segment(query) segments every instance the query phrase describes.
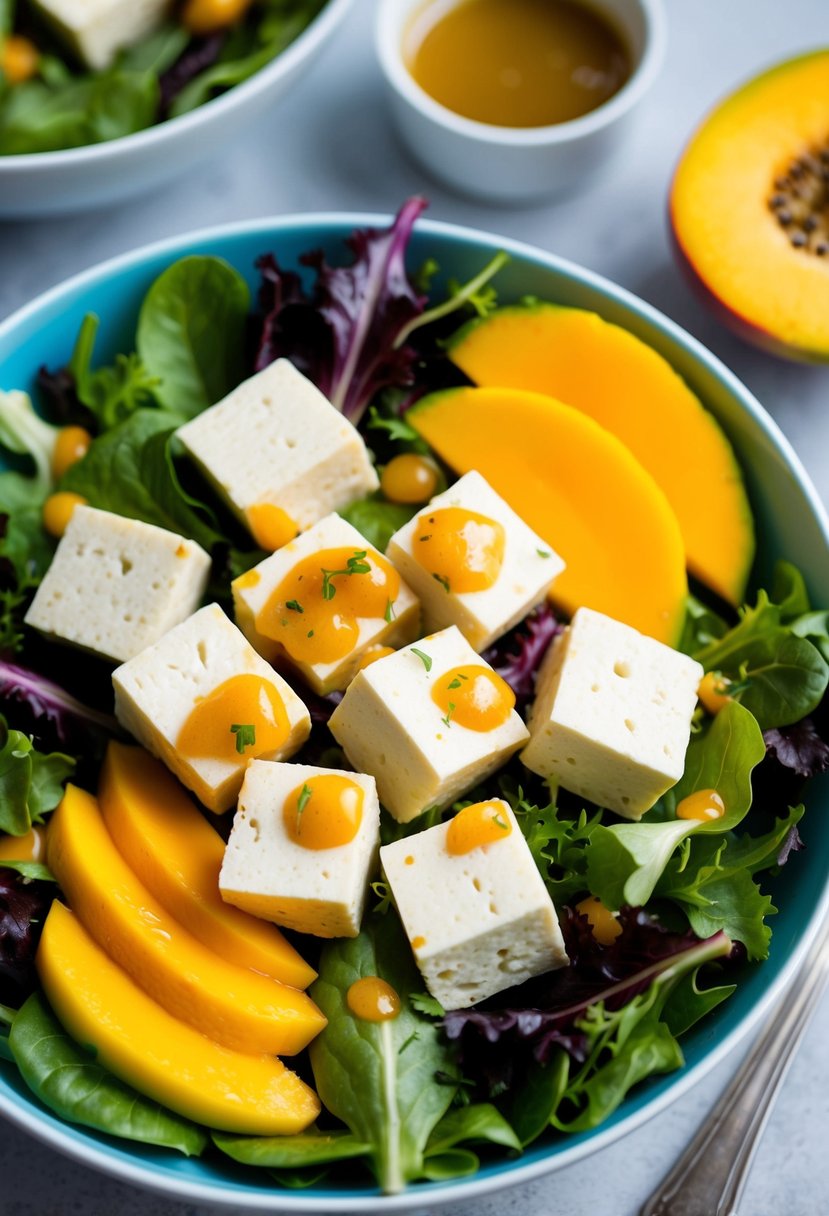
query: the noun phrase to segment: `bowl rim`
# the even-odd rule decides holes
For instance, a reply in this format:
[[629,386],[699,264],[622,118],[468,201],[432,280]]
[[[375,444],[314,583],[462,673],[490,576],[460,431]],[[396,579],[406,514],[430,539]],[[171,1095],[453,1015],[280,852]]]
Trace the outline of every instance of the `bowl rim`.
[[402,51],[404,28],[414,9],[424,4],[424,0],[379,0],[375,21],[375,51],[388,85],[408,106],[432,123],[461,138],[483,146],[533,149],[571,144],[609,126],[629,111],[652,86],[663,64],[667,42],[667,21],[662,0],[635,0],[644,21],[645,35],[644,47],[637,63],[624,85],[606,101],[582,116],[563,122],[528,128],[499,126],[471,119],[456,113],[433,98],[417,83],[405,65]]
[[[823,920],[829,916],[829,872],[821,895],[803,929],[801,940],[751,1010],[695,1064],[685,1065],[663,1093],[656,1095],[614,1124],[538,1160],[508,1162],[498,1173],[450,1182],[415,1185],[398,1195],[321,1195],[292,1191],[253,1191],[155,1172],[151,1163],[116,1159],[108,1145],[81,1139],[85,1131],[25,1108],[0,1092],[0,1115],[43,1143],[75,1161],[168,1198],[209,1203],[216,1207],[287,1213],[349,1213],[366,1216],[367,1205],[373,1213],[403,1212],[460,1202],[519,1185],[572,1164],[612,1144],[659,1114],[693,1087],[744,1040],[783,993],[809,949]],[[829,517],[810,478],[786,437],[749,389],[698,340],[654,306],[593,271],[527,243],[463,225],[420,218],[416,231],[478,248],[483,244],[551,269],[597,291],[646,320],[688,352],[723,384],[777,451],[794,476],[815,517],[829,552]],[[31,324],[43,310],[59,304],[65,295],[103,285],[122,272],[159,256],[181,257],[208,242],[256,236],[265,241],[278,239],[279,234],[307,227],[330,230],[332,236],[346,235],[355,227],[386,227],[394,217],[383,213],[319,212],[249,219],[165,238],[103,261],[50,288],[0,322],[0,353],[19,327]]]
[[4,176],[12,177],[17,173],[42,173],[88,167],[108,158],[114,159],[161,148],[179,136],[197,137],[203,126],[228,114],[271,86],[277,79],[320,49],[346,14],[354,0],[326,0],[324,6],[294,40],[268,63],[246,80],[183,115],[166,120],[125,136],[79,147],[45,152],[14,154],[0,157],[0,182]]

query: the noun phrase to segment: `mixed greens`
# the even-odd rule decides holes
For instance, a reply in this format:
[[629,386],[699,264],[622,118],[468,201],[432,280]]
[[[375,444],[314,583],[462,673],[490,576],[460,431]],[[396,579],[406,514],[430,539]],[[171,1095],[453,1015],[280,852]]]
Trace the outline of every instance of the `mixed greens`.
[[[186,114],[250,77],[278,56],[306,27],[322,8],[325,0],[255,0],[249,5],[217,6],[219,25],[208,33],[193,32],[187,25],[187,5],[175,7],[162,26],[133,46],[120,51],[112,65],[99,71],[87,69],[52,29],[35,4],[25,0],[2,0],[0,7],[0,155],[20,155],[80,147],[127,136],[165,120]],[[11,61],[24,45],[28,59],[24,70]],[[222,10],[235,18],[230,24],[221,25]]]
[[[265,1138],[206,1132],[127,1089],[64,1032],[38,990],[33,964],[39,926],[56,889],[42,863],[0,864],[0,1056],[48,1107],[71,1122],[190,1154],[221,1153],[289,1187],[311,1186],[323,1177],[375,1180],[387,1192],[418,1180],[447,1180],[476,1172],[483,1158],[517,1152],[538,1138],[594,1128],[618,1108],[634,1085],[682,1066],[681,1035],[729,997],[749,967],[768,956],[775,872],[798,861],[803,781],[829,768],[825,696],[829,675],[829,612],[812,607],[798,569],[780,561],[772,584],[737,614],[690,597],[681,648],[728,684],[729,698],[716,717],[697,710],[683,778],[638,822],[621,821],[563,791],[557,795],[515,761],[467,798],[507,798],[559,913],[571,966],[526,982],[470,1009],[446,1013],[424,989],[388,890],[381,881],[359,937],[325,944],[310,994],[330,1021],[302,1064],[326,1108],[317,1126],[298,1136]],[[301,270],[283,269],[271,253],[260,258],[261,288],[252,313],[246,283],[235,269],[215,257],[187,256],[164,270],[142,301],[134,349],[106,367],[95,364],[96,318],[85,319],[68,366],[40,371],[40,418],[22,394],[0,394],[0,442],[16,463],[0,476],[0,702],[11,724],[0,726],[0,832],[19,838],[55,808],[69,774],[95,788],[97,758],[113,733],[108,676],[93,660],[62,654],[55,684],[55,654],[23,629],[22,615],[54,549],[41,521],[42,502],[56,489],[82,495],[91,505],[175,530],[199,542],[214,558],[211,594],[227,601],[228,580],[263,557],[180,460],[173,432],[253,372],[286,355],[363,431],[379,463],[426,446],[406,420],[406,410],[424,391],[459,380],[442,347],[453,326],[496,305],[492,281],[504,259],[499,256],[467,285],[451,284],[446,301],[429,298],[430,266],[413,275],[404,265],[408,239],[423,202],[411,200],[388,231],[354,233],[349,264],[332,268],[318,252],[304,257]],[[565,624],[543,605],[483,655],[515,691],[519,711],[527,710],[541,658]],[[380,1024],[356,1020],[345,1007],[345,993],[355,977],[381,975],[403,998],[400,1016]],[[380,491],[344,514],[379,549],[416,508],[386,501]],[[338,697],[308,697],[315,726],[300,760],[346,768],[324,725]],[[81,424],[95,435],[87,453],[56,480],[50,460],[58,427]],[[706,786],[722,792],[728,813],[714,821],[676,818],[678,800]],[[617,914],[614,940],[602,943],[578,904],[591,895]],[[382,823],[385,843],[438,821],[430,811],[412,824]]]

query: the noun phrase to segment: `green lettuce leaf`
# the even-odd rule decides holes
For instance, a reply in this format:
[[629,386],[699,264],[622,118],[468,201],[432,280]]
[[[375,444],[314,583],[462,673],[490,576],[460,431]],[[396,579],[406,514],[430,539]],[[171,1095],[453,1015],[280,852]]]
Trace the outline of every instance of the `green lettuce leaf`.
[[43,754],[35,749],[31,739],[20,731],[8,728],[4,718],[0,717],[0,814],[0,831],[16,836],[27,834],[33,823],[41,823],[44,817],[57,806],[63,795],[63,785],[75,769],[75,759],[60,753]]

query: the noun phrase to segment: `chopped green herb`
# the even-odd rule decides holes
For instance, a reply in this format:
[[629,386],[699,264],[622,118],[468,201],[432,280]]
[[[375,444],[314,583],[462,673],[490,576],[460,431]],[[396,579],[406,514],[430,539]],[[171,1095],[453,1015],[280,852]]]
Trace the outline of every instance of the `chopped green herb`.
[[551,552],[538,548],[536,551],[539,557],[546,559],[551,558],[552,554]]
[[307,638],[311,638],[314,636],[314,632],[316,632],[312,629],[310,630],[309,630],[307,634]]
[[361,574],[367,574],[371,572],[371,564],[365,560],[367,556],[367,550],[354,551],[354,555],[346,560],[346,569],[336,570],[328,570],[322,567],[323,581],[321,592],[324,600],[329,601],[334,598],[336,591],[332,579],[338,576]]
[[434,573],[433,578],[441,584],[444,588],[447,593],[450,591],[450,583],[448,578],[444,576]]
[[496,813],[492,818],[492,822],[494,822],[501,830],[508,831],[509,829],[509,825],[500,815]]
[[451,718],[456,708],[455,703],[449,701],[447,714],[442,719],[442,720],[448,728],[451,726]]
[[306,782],[304,783],[300,792],[297,803],[296,826],[296,833],[299,834],[302,815],[311,797],[313,792]]
[[432,658],[420,650],[412,646],[411,652],[421,660],[427,672],[431,671],[432,665]]
[[246,748],[254,746],[256,738],[255,725],[251,724],[232,724],[229,729],[235,736],[235,746],[238,754],[244,754]]
[[286,608],[301,614],[305,611],[304,610],[300,603],[294,599],[293,600],[286,602]]
[[425,542],[431,539],[432,538],[432,534],[427,534],[420,537],[419,536],[419,541],[421,542]]
[[457,676],[446,686],[450,690],[456,689],[461,687],[461,679]]
[[395,613],[392,599],[388,599],[386,608],[384,618],[387,623],[391,623],[395,618]]

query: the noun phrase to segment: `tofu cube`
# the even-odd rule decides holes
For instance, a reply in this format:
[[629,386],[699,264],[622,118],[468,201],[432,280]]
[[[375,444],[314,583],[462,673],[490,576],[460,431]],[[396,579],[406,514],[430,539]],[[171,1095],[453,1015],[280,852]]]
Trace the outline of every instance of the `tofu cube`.
[[539,974],[569,965],[556,911],[510,807],[500,799],[493,799],[490,805],[500,824],[509,825],[502,837],[463,853],[450,852],[452,820],[381,848],[380,859],[417,962],[429,992],[448,1010],[466,1008]]
[[[326,938],[358,936],[370,879],[375,871],[379,844],[379,805],[374,779],[367,775],[301,765],[252,760],[247,768],[218,883],[223,900],[257,916],[296,931]],[[306,847],[291,836],[286,821],[286,801],[295,790],[312,790],[302,814],[302,823],[311,815],[316,797],[325,799],[324,783],[330,776],[355,784],[362,793],[362,813],[355,837],[349,842],[328,848]],[[329,805],[324,800],[321,813],[329,814]]]
[[[429,505],[393,535],[387,548],[387,555],[421,600],[424,629],[434,631],[455,624],[476,651],[482,651],[518,623],[544,599],[554,580],[564,569],[565,562],[540,538],[524,522],[476,471],[471,471],[431,501]],[[453,590],[453,571],[449,569],[435,573],[424,566],[418,558],[424,544],[418,539],[433,512],[458,507],[496,522],[504,531],[503,561],[493,585],[481,590],[461,592]]]
[[226,397],[181,427],[176,433],[190,456],[262,548],[273,550],[320,519],[377,489],[378,480],[362,439],[352,424],[286,359],[280,359],[241,384]]
[[210,572],[211,558],[197,543],[158,527],[78,504],[25,617],[25,623],[49,637],[64,641],[118,663],[129,660],[194,612],[202,599]]
[[172,8],[171,0],[33,0],[34,7],[70,48],[92,70],[104,70],[111,65],[120,50],[135,45],[160,26]]
[[[508,689],[453,626],[378,660],[357,674],[329,720],[329,727],[355,769],[374,775],[381,802],[398,822],[408,822],[429,807],[447,807],[473,786],[500,768],[528,738],[527,728],[508,700],[504,702],[502,718],[486,729],[474,729],[460,722],[462,699],[478,696],[486,700],[494,687]],[[468,671],[463,678],[450,674],[460,668]],[[483,686],[475,675],[484,672]],[[495,679],[495,687],[485,676]]]
[[681,777],[703,668],[694,660],[595,610],[578,608],[567,631],[552,645],[538,673],[536,698],[530,716],[531,739],[520,757],[529,769],[573,792],[628,819],[638,820]]
[[[310,713],[288,684],[258,655],[217,604],[210,604],[170,631],[165,636],[114,671],[115,712],[119,722],[151,753],[159,758],[213,812],[223,812],[235,802],[249,761],[254,758],[284,760],[294,754],[309,737]],[[289,732],[280,747],[258,754],[254,738],[250,751],[239,734],[229,754],[186,755],[179,745],[179,737],[195,708],[237,676],[258,676],[277,702],[284,707]],[[233,728],[241,724],[234,713],[226,723],[220,706],[210,727],[233,743]],[[255,714],[246,707],[241,723],[246,726]]]
[[[234,581],[232,586],[237,624],[257,651],[270,662],[286,662],[320,695],[347,688],[369,648],[378,644],[396,646],[413,640],[418,636],[420,620],[419,601],[402,579],[390,609],[387,600],[380,604],[380,616],[355,618],[357,633],[353,647],[341,658],[324,662],[292,655],[280,639],[289,636],[281,625],[284,620],[290,627],[302,625],[302,635],[299,640],[303,653],[309,649],[307,634],[314,624],[330,618],[341,609],[337,596],[324,601],[321,587],[303,592],[308,575],[297,568],[325,550],[345,549],[357,554],[366,553],[369,563],[386,561],[355,528],[336,514],[331,514]],[[280,617],[267,608],[293,570],[302,577],[285,598],[296,606]],[[344,577],[371,578],[371,574]],[[343,587],[342,577],[333,584]],[[302,607],[301,622],[295,616]]]

